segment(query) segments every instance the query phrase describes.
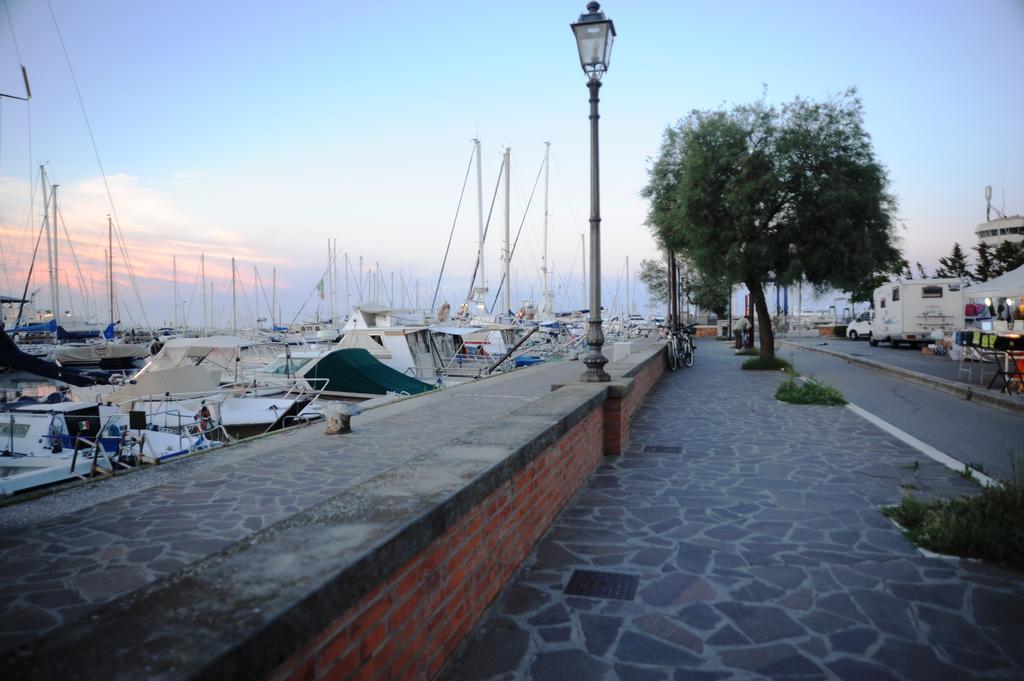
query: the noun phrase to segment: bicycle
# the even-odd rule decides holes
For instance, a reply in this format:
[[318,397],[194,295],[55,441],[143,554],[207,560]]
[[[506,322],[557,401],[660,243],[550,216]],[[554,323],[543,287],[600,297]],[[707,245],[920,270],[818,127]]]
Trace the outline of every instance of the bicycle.
[[669,345],[669,358],[670,368],[673,372],[680,366],[692,367],[694,363],[696,346],[693,337],[696,329],[696,325],[688,325],[683,327],[681,333],[677,333],[673,330],[669,331],[668,339]]

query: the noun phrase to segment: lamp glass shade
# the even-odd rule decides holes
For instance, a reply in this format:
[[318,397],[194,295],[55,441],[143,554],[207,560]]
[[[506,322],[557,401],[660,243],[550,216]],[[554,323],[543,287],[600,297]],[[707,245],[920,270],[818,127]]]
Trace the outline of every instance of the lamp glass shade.
[[578,44],[581,65],[585,73],[592,78],[599,78],[608,68],[611,50],[615,35],[614,28],[610,20],[602,20],[598,21],[587,21],[571,24]]

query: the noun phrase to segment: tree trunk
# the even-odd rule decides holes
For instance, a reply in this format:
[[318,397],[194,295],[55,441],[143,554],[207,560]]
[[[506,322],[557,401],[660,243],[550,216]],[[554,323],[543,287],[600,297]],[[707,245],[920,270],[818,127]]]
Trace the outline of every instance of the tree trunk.
[[768,308],[763,287],[760,281],[745,282],[750,292],[752,303],[757,312],[759,328],[760,357],[764,359],[774,358],[774,336],[772,326],[772,320]]

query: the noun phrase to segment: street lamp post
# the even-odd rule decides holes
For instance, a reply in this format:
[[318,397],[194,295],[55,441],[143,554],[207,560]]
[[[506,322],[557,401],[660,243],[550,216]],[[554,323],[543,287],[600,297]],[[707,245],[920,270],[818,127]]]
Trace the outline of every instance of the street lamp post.
[[612,44],[616,33],[612,21],[606,18],[598,2],[589,2],[586,10],[571,27],[577,40],[581,65],[587,77],[590,97],[591,171],[590,262],[590,311],[587,336],[589,350],[583,360],[587,368],[581,376],[582,382],[602,382],[611,380],[604,367],[608,360],[601,352],[604,341],[601,313],[600,272],[600,223],[598,107],[601,78],[608,68]]

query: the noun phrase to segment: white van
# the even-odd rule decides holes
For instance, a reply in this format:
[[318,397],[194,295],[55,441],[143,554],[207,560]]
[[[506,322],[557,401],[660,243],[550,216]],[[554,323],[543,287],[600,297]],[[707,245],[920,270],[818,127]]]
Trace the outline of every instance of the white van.
[[929,343],[934,331],[953,331],[964,327],[964,297],[961,288],[961,280],[956,278],[943,278],[893,282],[879,287],[874,292],[874,319],[869,339],[871,346],[877,346],[879,342],[889,342],[894,349],[901,343],[917,346]]
[[847,324],[846,334],[849,339],[855,341],[861,339],[869,339],[871,334],[871,311],[863,311],[857,317]]

